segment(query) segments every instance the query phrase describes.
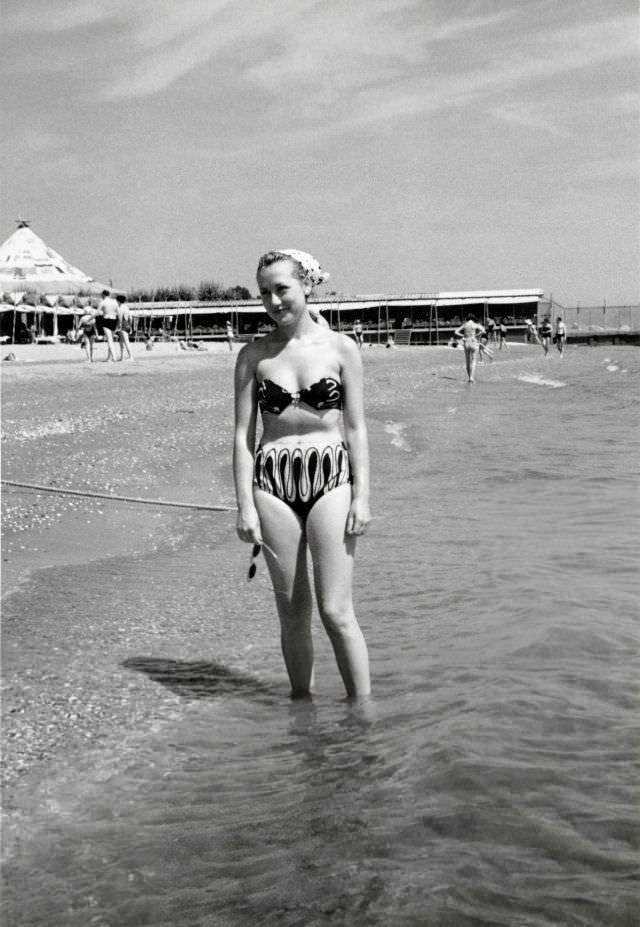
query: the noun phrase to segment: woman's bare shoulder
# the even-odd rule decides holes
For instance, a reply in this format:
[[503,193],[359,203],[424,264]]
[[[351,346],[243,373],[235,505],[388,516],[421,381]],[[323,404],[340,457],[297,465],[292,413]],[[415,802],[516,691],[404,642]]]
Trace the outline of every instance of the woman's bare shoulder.
[[266,354],[268,349],[264,343],[265,339],[258,339],[258,340],[246,343],[241,348],[237,356],[236,367],[239,372],[241,370],[254,375],[257,366]]
[[360,352],[355,340],[348,336],[342,333],[332,332],[332,336],[334,340],[334,344],[336,349],[344,360],[355,358],[359,358]]
[[241,349],[238,356],[243,358],[245,362],[254,364],[259,362],[262,358],[268,355],[270,351],[269,337],[267,335],[246,343]]

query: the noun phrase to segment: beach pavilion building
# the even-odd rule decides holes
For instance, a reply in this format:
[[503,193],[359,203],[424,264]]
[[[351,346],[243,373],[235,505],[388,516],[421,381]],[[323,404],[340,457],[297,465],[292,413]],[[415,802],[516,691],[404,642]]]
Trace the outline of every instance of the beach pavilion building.
[[[471,313],[484,325],[492,317],[496,322],[503,321],[512,332],[524,333],[527,319],[537,320],[550,309],[540,288],[506,290],[464,291],[398,295],[374,294],[311,299],[333,329],[350,332],[357,320],[362,326],[365,343],[385,343],[389,333],[393,333],[396,343],[429,345],[446,344],[452,333]],[[230,320],[239,340],[249,340],[268,331],[272,325],[259,299],[220,302],[130,302],[139,332],[170,337],[185,337],[200,340],[213,340],[226,338],[226,322]]]

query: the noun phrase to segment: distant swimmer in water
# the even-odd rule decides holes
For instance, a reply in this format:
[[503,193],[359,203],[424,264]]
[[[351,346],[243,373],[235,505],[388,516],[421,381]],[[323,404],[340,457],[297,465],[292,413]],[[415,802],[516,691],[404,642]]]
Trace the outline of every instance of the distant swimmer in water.
[[482,334],[486,331],[483,326],[476,322],[474,315],[470,314],[465,322],[453,334],[462,338],[468,382],[473,384],[475,370],[479,352],[479,348],[478,335]]

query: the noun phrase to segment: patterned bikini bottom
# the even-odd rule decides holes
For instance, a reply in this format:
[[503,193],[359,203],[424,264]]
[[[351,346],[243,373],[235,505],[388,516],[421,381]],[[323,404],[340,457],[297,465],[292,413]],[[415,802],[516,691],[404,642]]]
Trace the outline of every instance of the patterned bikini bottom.
[[320,449],[312,446],[300,447],[272,446],[267,452],[261,446],[256,450],[254,472],[254,483],[257,487],[282,500],[305,522],[312,507],[325,494],[342,485],[352,483],[352,475],[348,451],[343,441]]

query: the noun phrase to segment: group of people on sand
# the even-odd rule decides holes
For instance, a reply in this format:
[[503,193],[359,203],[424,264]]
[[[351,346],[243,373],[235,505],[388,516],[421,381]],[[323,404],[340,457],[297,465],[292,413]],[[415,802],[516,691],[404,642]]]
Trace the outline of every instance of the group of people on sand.
[[564,349],[567,338],[566,326],[561,317],[556,318],[555,334],[549,316],[545,316],[538,330],[535,323],[529,319],[526,320],[527,330],[527,342],[539,344],[542,348],[545,356],[548,356],[551,343],[555,344],[561,357],[564,357]]
[[[477,361],[483,363],[486,356],[491,360],[494,356],[493,352],[489,347],[491,336],[489,329],[477,322],[474,314],[469,314],[466,321],[455,331],[449,343],[451,347],[462,347],[464,351],[466,370],[469,384],[475,382],[474,377]],[[556,346],[561,357],[564,357],[564,347],[566,343],[566,325],[559,316],[556,320],[555,335],[549,317],[545,317],[538,330],[534,322],[529,319],[525,320],[527,342],[533,342],[542,346],[545,356],[549,354],[549,347],[552,341]],[[502,322],[497,327],[500,351],[506,344],[506,327]]]
[[[94,356],[94,344],[98,333],[96,319],[101,316],[102,329],[107,347],[106,362],[119,360],[123,362],[126,351],[128,361],[133,359],[129,337],[132,325],[131,320],[131,313],[123,293],[113,297],[109,290],[103,290],[101,301],[97,309],[88,306],[78,323],[81,345],[89,361],[93,364]],[[116,358],[114,349],[115,338],[119,339],[120,357]]]

